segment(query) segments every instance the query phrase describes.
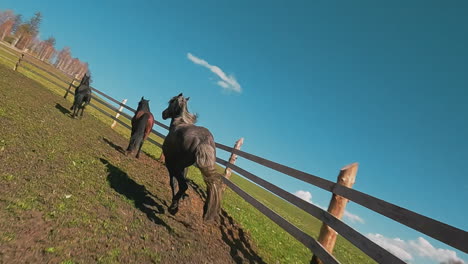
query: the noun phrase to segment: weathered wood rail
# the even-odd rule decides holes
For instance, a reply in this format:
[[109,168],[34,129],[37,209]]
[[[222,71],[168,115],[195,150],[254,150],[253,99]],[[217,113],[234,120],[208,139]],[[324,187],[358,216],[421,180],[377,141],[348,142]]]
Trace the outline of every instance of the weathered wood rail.
[[[380,214],[462,251],[468,254],[468,232],[417,213],[364,193],[316,176],[222,144],[216,143],[217,148],[259,164],[330,192],[335,195],[345,198]],[[395,256],[327,211],[307,202],[246,170],[223,159],[217,158],[217,163],[224,166],[255,183],[315,217],[334,230],[370,257],[379,263],[406,263]],[[316,257],[325,263],[339,263],[317,240],[307,234],[255,199],[228,179],[224,178],[224,182],[228,187],[311,250]],[[101,113],[125,127],[131,129],[130,125],[115,117],[116,113],[131,121],[132,116],[124,112],[122,107],[134,114],[135,110],[99,90],[92,88],[95,93],[102,97],[97,96],[93,94],[93,100],[110,110],[112,114],[104,110],[92,102],[91,106]],[[61,85],[34,70],[23,62],[20,66],[58,86],[69,93],[73,94],[72,87],[76,87],[73,83],[74,78],[70,76],[71,81],[66,81],[55,74],[51,73],[42,67],[23,58],[24,61],[50,74],[64,83]],[[156,120],[156,125],[168,131],[168,126]],[[166,138],[163,134],[153,129],[152,133],[161,138]],[[148,137],[148,141],[161,148],[160,143]],[[66,85],[70,87],[67,91]],[[112,103],[118,105],[113,107]]]

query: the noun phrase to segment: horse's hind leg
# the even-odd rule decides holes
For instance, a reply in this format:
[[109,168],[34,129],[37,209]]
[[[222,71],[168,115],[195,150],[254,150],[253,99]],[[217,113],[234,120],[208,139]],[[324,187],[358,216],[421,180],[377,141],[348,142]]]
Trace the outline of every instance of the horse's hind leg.
[[81,113],[80,118],[83,118],[84,112],[86,105],[85,103],[81,108]]
[[77,112],[77,107],[74,107],[73,110],[72,118],[76,118]]
[[172,214],[177,214],[178,210],[179,201],[181,198],[185,193],[188,188],[188,185],[184,177],[183,172],[183,168],[181,169],[177,169],[176,173],[171,175],[172,178],[174,175],[177,180],[178,186],[178,191],[173,197],[172,203],[171,204],[169,208],[169,212]]
[[143,138],[139,146],[136,156],[136,158],[139,158],[140,157],[140,153],[144,140]]
[[172,193],[172,199],[174,199],[176,193],[175,192],[175,177],[172,175],[169,176],[170,180],[170,185]]

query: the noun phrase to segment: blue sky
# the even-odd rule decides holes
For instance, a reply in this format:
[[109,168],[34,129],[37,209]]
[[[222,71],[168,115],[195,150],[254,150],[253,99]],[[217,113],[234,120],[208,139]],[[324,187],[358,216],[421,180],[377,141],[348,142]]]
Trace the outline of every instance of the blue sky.
[[[119,99],[129,98],[129,104],[135,106],[140,97],[150,98],[152,111],[159,120],[169,98],[181,92],[190,97],[190,110],[200,114],[199,124],[210,128],[218,142],[231,145],[240,137],[245,137],[244,150],[334,181],[341,167],[352,162],[360,162],[360,167],[354,188],[462,229],[468,230],[468,181],[464,172],[468,157],[468,48],[468,1],[358,1],[262,1],[88,1],[17,1],[3,0],[0,9],[11,9],[28,17],[40,10],[44,16],[40,37],[56,36],[58,47],[71,46],[73,56],[89,62],[95,86]],[[350,202],[347,210],[365,221],[361,223],[344,218],[352,226],[383,244],[395,244],[411,256],[411,263],[437,263],[445,260],[432,256],[422,258],[418,250],[425,245],[419,236],[438,248],[451,248]],[[311,201],[324,206],[328,205],[330,194],[240,159],[239,164],[293,193],[299,191],[311,194]],[[468,261],[468,255],[456,250],[459,258]],[[392,238],[400,238],[404,245]]]

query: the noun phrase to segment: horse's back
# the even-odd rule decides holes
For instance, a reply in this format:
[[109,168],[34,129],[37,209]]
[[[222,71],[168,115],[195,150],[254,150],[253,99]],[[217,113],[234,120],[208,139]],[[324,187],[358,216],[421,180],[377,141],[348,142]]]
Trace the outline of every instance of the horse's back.
[[76,89],[75,94],[91,94],[91,90],[90,86],[85,85],[81,85]]
[[146,119],[149,125],[152,127],[154,123],[154,117],[151,112],[139,111],[137,111],[132,119],[132,125],[133,125],[141,121],[142,120]]
[[185,156],[190,157],[190,160],[195,159],[196,152],[200,145],[209,146],[213,147],[213,151],[215,151],[215,146],[214,139],[210,131],[203,127],[191,125],[180,125],[175,129],[170,131],[164,141],[163,146],[163,150],[165,154],[167,161],[168,156],[174,156],[174,158],[178,158],[182,155]]

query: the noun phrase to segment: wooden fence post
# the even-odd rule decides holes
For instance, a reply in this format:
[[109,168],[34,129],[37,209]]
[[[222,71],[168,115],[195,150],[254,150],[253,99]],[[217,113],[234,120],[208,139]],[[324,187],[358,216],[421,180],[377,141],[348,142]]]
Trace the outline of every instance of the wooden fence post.
[[[332,254],[335,244],[337,236],[337,232],[325,224],[322,224],[319,236],[318,241],[330,254]],[[353,163],[346,166],[341,169],[337,180],[337,184],[338,184],[351,188],[355,182],[355,180],[358,168],[358,163]],[[337,218],[341,219],[344,213],[345,209],[348,199],[338,195],[333,194],[328,208],[328,212]],[[311,261],[311,264],[322,264],[323,262],[314,255]]]
[[[241,139],[237,140],[234,146],[234,149],[240,150],[241,146],[243,145],[244,139],[245,138],[239,138]],[[235,154],[233,153],[232,152],[228,162],[232,164],[235,164],[236,161],[238,156]],[[226,167],[225,172],[224,178],[230,179],[232,171],[230,168]],[[226,186],[224,184],[223,189],[224,190]]]
[[[120,111],[121,113],[124,107],[122,106],[125,105],[127,101],[127,99],[124,99],[122,102],[122,103],[119,109],[118,108],[119,113],[118,111],[115,117],[115,119],[118,119],[120,115]],[[118,121],[114,120],[111,126],[112,129],[114,129],[117,124],[117,122]]]
[[69,86],[67,90],[65,95],[64,96],[65,100],[66,99],[74,83],[76,79],[74,77],[73,79],[69,85]]
[[24,57],[24,52],[19,58],[17,63],[16,63],[14,67],[14,71],[18,71],[17,70],[20,65],[21,61]]

